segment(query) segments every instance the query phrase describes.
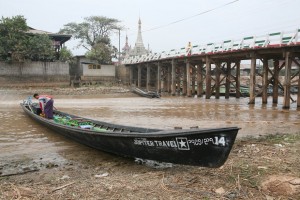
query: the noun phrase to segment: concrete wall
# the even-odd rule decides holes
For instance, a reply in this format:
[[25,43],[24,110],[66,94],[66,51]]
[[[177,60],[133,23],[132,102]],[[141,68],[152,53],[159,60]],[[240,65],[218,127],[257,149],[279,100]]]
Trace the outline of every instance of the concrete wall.
[[119,65],[121,66],[117,66],[116,70],[116,74],[118,81],[124,84],[129,84],[130,80],[129,82],[129,67],[125,67],[125,65]]
[[45,76],[50,75],[48,76],[59,75],[69,75],[69,65],[68,63],[58,62],[33,62],[19,63],[15,63],[9,64],[11,63],[0,62],[0,75],[3,76]]
[[35,79],[32,81],[69,81],[69,65],[68,63],[60,62],[32,62],[16,63],[12,63],[0,62],[0,74],[1,80],[10,81],[26,80],[30,80]]

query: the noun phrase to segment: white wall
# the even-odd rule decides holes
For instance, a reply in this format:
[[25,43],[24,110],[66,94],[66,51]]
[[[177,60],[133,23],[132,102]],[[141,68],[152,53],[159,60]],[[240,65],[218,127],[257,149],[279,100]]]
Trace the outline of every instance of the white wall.
[[[115,77],[116,73],[116,70],[114,65],[98,65],[98,68],[97,66],[93,67],[97,69],[89,69],[89,64],[82,64],[83,68],[83,76],[100,77]],[[93,68],[92,66],[91,68]]]

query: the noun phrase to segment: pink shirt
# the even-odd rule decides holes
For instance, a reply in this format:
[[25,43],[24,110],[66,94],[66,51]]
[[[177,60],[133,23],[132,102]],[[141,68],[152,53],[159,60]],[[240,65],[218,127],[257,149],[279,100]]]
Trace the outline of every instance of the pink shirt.
[[41,110],[44,111],[44,108],[45,106],[48,102],[49,101],[52,99],[52,96],[46,95],[39,95],[39,98],[38,99]]

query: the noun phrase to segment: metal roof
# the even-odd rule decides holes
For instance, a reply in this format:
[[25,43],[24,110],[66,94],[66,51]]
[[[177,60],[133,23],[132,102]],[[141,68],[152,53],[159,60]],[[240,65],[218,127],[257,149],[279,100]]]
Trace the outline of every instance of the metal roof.
[[73,35],[61,34],[53,33],[41,30],[38,30],[31,27],[27,27],[30,29],[27,32],[27,33],[32,34],[46,34],[52,39],[56,41],[60,41],[60,44],[62,44],[69,40],[72,36]]

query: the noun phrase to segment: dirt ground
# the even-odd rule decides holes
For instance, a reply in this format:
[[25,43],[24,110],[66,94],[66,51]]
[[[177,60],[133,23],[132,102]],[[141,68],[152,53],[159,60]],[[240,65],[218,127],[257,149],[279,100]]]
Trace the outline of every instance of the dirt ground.
[[[42,169],[24,169],[22,173],[8,174],[2,174],[0,165],[0,199],[129,199],[229,199],[265,199],[270,200],[285,199],[296,200],[300,199],[300,130],[298,134],[271,135],[255,138],[242,138],[237,140],[226,162],[222,167],[214,169],[192,166],[145,163],[141,164],[132,160],[103,153],[102,156],[94,156],[100,152],[87,147],[76,155],[66,153],[65,157],[69,159],[67,164],[59,166],[49,163]],[[91,95],[95,93],[109,94],[114,93],[127,93],[129,89],[119,86],[110,87],[77,88],[51,88],[46,92],[65,95],[80,94]],[[45,89],[35,88],[20,88],[19,93],[23,93],[45,91]],[[8,92],[3,89],[3,93]]]

